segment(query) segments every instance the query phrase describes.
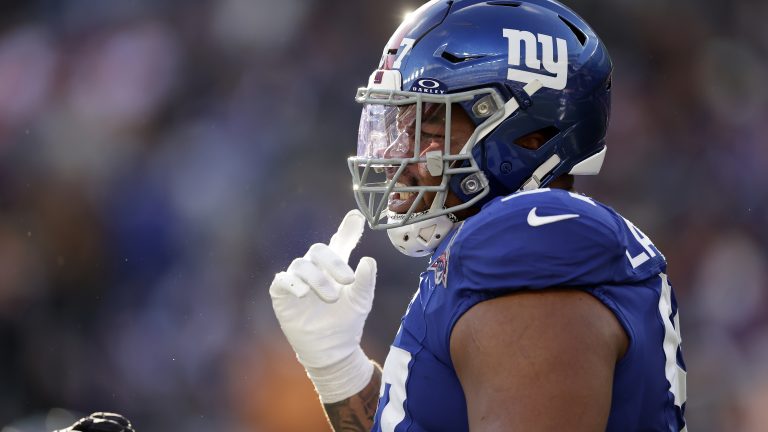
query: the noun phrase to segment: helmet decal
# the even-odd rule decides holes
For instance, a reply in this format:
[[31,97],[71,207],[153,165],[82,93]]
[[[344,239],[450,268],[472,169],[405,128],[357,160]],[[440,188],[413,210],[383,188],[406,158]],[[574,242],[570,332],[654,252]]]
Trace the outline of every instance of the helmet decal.
[[412,47],[418,39],[421,32],[428,31],[435,25],[439,23],[447,11],[450,3],[443,0],[431,0],[409,14],[390,38],[384,48],[378,69],[399,69]]
[[[507,79],[522,82],[527,84],[538,78],[544,87],[551,88],[557,90],[562,90],[567,86],[568,70],[568,49],[566,41],[561,38],[553,38],[556,42],[556,59],[554,58],[555,48],[552,36],[540,33],[536,35],[528,31],[503,28],[503,37],[508,39],[509,51],[509,67],[507,73]],[[537,72],[526,71],[520,68],[521,52],[521,44],[524,48],[525,67]],[[538,57],[538,45],[541,45],[541,61]],[[539,72],[542,65],[548,74]]]
[[446,86],[441,81],[434,79],[427,78],[423,78],[414,81],[409,91],[415,92],[431,94],[446,94]]

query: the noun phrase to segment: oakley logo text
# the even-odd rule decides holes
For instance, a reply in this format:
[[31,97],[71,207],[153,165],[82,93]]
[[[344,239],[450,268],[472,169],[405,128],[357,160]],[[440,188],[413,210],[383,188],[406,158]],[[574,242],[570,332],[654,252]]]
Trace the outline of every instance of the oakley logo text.
[[413,92],[416,92],[432,94],[446,94],[446,86],[438,80],[432,79],[420,79],[413,83],[410,90]]
[[[568,71],[568,53],[566,40],[559,38],[555,38],[557,53],[555,61],[555,45],[552,36],[541,34],[535,35],[529,32],[511,29],[503,29],[503,37],[507,38],[509,43],[509,54],[508,61],[509,65],[507,79],[526,83],[539,79],[543,86],[557,90],[561,90],[566,87]],[[529,70],[521,70],[521,46],[524,46],[525,68]],[[542,64],[546,73],[537,73],[530,70],[541,70]],[[538,56],[540,44],[541,48],[541,60]]]

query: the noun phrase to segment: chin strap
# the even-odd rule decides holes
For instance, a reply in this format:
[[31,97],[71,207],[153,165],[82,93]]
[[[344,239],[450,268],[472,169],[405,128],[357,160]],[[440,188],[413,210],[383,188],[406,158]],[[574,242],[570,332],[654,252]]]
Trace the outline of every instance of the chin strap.
[[[453,228],[458,219],[453,213],[448,214],[402,226],[391,228],[387,230],[388,237],[395,248],[402,253],[408,256],[415,257],[422,257],[432,254],[434,251]],[[403,216],[392,212],[388,212],[388,217],[389,223],[397,222],[403,218]],[[413,216],[424,214],[427,212],[422,212]]]

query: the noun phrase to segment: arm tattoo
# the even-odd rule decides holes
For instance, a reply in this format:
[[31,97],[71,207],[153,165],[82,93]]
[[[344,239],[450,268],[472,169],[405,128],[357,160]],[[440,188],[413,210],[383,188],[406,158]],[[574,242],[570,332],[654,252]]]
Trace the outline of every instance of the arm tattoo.
[[376,366],[371,380],[367,386],[357,394],[339,402],[324,404],[324,408],[328,417],[328,419],[334,431],[339,432],[355,432],[370,431],[373,425],[373,420],[377,406],[381,382],[382,372],[380,368]]

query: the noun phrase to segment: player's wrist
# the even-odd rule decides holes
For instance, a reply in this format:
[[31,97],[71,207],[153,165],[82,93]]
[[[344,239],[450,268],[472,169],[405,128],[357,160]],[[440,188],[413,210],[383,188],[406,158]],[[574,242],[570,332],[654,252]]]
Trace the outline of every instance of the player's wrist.
[[374,365],[359,346],[352,354],[331,365],[319,368],[311,367],[305,367],[307,374],[313,383],[322,403],[327,404],[342,401],[362,391],[369,383],[373,374]]

